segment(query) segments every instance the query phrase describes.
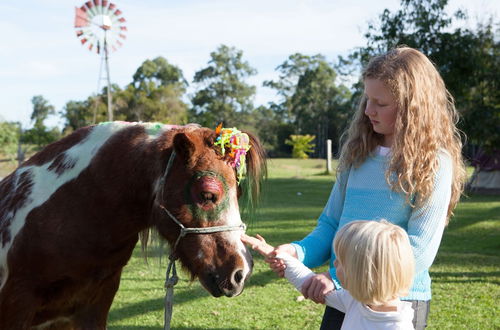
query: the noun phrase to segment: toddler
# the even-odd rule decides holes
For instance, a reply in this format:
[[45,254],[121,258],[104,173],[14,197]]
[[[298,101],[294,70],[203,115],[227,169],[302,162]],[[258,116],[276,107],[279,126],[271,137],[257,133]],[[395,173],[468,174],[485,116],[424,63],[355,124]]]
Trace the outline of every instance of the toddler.
[[[406,232],[401,228],[386,221],[354,221],[342,227],[338,232],[334,240],[334,250],[337,257],[335,261],[336,274],[343,288],[336,288],[325,295],[325,304],[346,314],[343,324],[341,329],[414,329],[412,322],[414,312],[410,302],[401,301],[399,297],[406,295],[412,283],[414,271],[414,259],[412,249]],[[285,276],[300,292],[303,283],[315,274],[297,259],[282,252],[275,257],[284,260],[285,266]],[[274,251],[274,247],[266,243],[260,235],[253,237],[244,234],[241,240],[266,258]]]

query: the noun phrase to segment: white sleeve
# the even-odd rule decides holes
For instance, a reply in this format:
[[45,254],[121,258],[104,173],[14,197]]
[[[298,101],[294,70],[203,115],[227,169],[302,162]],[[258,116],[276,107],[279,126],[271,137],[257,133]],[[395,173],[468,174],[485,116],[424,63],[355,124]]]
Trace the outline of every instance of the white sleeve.
[[279,254],[275,257],[282,259],[286,265],[285,272],[285,276],[300,292],[302,286],[305,281],[314,275],[314,272],[297,259],[287,254]]
[[[275,257],[282,259],[286,263],[285,276],[300,292],[304,282],[315,274],[314,272],[297,259],[287,254],[279,254]],[[341,289],[339,290],[333,290],[325,296],[325,303],[329,306],[335,308],[340,311],[345,313],[348,307],[354,300],[348,291]]]
[[326,294],[325,299],[325,301],[326,305],[334,308],[344,313],[346,313],[347,310],[354,300],[347,290],[341,289],[337,290],[333,290]]

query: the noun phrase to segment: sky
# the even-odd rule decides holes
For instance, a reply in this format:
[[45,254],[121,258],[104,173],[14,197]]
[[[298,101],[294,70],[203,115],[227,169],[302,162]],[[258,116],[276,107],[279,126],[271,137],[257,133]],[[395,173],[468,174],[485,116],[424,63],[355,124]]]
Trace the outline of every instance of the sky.
[[[123,47],[110,54],[110,69],[111,81],[122,87],[131,82],[133,74],[145,60],[162,56],[182,70],[187,81],[191,83],[195,72],[207,66],[211,55],[222,43],[243,51],[243,57],[258,73],[246,81],[258,88],[254,101],[256,106],[277,100],[274,91],[261,85],[264,80],[277,80],[276,67],[284,62],[290,55],[298,52],[307,55],[323,54],[332,63],[340,55],[347,55],[352,49],[365,45],[364,33],[369,21],[378,21],[378,17],[386,8],[394,12],[399,8],[400,0],[141,0],[115,0],[115,4],[122,12],[128,29]],[[74,25],[75,7],[80,7],[86,1],[60,0],[1,0],[0,5],[0,97],[0,120],[21,122],[24,128],[31,128],[32,96],[41,95],[60,112],[69,100],[80,101],[97,92],[98,82],[102,88],[106,81],[99,81],[100,56],[84,47],[76,37]],[[491,14],[498,20],[500,13],[500,0],[450,0],[447,10],[450,14],[459,8],[467,10],[471,20],[468,27],[474,28],[476,20],[482,21]],[[54,116],[45,123],[49,126],[62,126],[64,119]]]

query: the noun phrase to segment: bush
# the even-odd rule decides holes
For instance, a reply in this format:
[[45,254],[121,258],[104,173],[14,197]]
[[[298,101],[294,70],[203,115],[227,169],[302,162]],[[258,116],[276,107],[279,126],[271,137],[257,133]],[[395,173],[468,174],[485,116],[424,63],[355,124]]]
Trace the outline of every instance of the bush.
[[1,157],[6,157],[10,159],[15,159],[16,157],[19,138],[19,128],[17,124],[8,122],[0,122],[0,151]]
[[292,146],[293,150],[292,151],[292,157],[294,158],[305,159],[309,158],[308,154],[314,151],[315,144],[311,143],[315,139],[315,135],[290,135],[290,139],[286,139],[285,143]]

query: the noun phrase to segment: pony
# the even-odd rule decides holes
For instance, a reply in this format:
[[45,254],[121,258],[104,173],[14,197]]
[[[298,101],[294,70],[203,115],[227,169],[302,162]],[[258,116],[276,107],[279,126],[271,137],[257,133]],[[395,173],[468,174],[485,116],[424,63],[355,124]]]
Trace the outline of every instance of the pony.
[[[105,329],[108,312],[119,286],[122,270],[129,260],[141,233],[153,227],[172,246],[182,232],[179,224],[187,228],[209,228],[215,226],[239,227],[243,225],[238,204],[242,186],[224,148],[216,145],[217,134],[214,130],[194,125],[178,126],[150,123],[110,122],[82,128],[44,148],[0,182],[0,329],[48,328],[53,329]],[[175,254],[193,279],[197,278],[211,295],[232,297],[240,294],[251,273],[253,264],[251,255],[240,239],[240,229],[199,235],[187,235],[176,243]],[[249,133],[251,146],[246,155],[246,180],[251,188],[247,195],[257,197],[265,167],[264,151],[257,138]]]

